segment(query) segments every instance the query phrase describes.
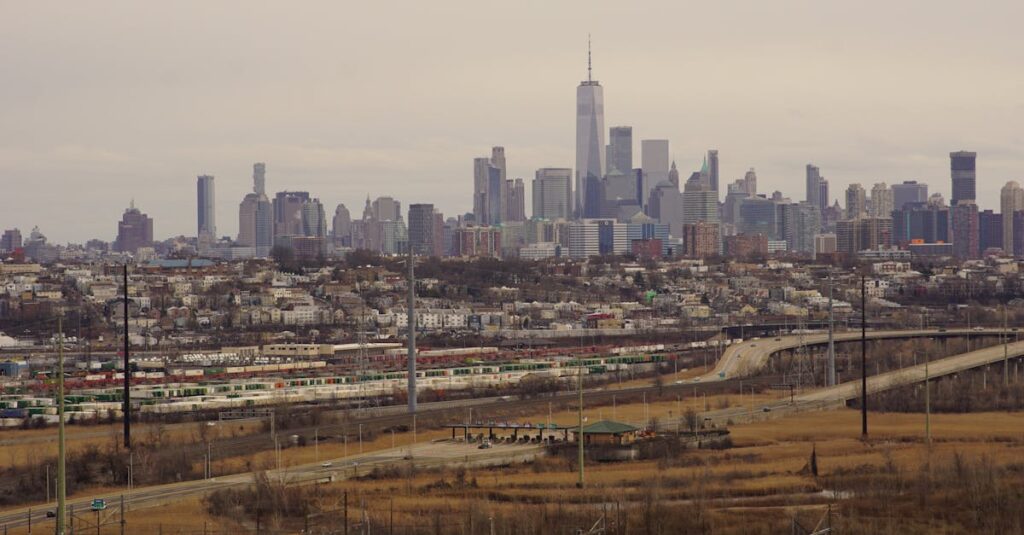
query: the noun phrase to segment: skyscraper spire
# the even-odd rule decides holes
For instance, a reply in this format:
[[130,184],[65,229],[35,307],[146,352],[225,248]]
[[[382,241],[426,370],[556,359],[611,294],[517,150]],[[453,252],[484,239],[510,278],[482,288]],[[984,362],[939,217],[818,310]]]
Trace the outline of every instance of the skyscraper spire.
[[591,42],[590,35],[588,32],[588,82],[592,82],[592,72],[591,51]]

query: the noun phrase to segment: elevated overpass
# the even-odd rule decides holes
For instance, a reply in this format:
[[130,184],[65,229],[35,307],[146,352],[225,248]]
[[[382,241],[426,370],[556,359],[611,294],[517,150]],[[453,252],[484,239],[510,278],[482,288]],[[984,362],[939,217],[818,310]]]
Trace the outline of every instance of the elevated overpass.
[[[767,364],[773,354],[802,347],[826,345],[828,341],[828,333],[811,333],[799,335],[789,335],[772,338],[750,339],[728,347],[712,371],[693,380],[698,382],[717,381],[751,376],[761,371]],[[918,329],[916,330],[899,330],[867,331],[866,340],[963,337],[970,336],[987,337],[1003,335],[1014,336],[1018,332],[1010,329]],[[862,338],[859,330],[833,333],[833,339],[835,343],[857,341]]]

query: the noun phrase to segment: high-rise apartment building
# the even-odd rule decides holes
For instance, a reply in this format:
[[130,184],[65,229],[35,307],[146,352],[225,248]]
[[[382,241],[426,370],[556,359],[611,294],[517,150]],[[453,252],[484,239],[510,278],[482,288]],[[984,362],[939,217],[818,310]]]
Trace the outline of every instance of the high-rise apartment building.
[[912,242],[917,241],[925,243],[950,243],[950,217],[949,208],[943,205],[923,202],[908,203],[893,211],[892,219],[893,223],[893,243],[901,247],[905,247]]
[[[496,164],[493,155],[492,158],[474,158],[474,186],[473,213],[477,223],[483,225],[496,224],[500,222],[502,209],[501,202],[501,191],[505,183],[502,177],[503,169]],[[499,152],[500,147],[495,147],[494,153],[500,157],[500,165],[504,165],[504,154],[503,149]]]
[[609,143],[607,147],[607,175],[611,175],[616,171],[624,175],[630,174],[633,168],[633,157],[632,148],[633,142],[632,131],[632,127],[628,126],[618,126],[616,127],[611,127],[609,133]]
[[0,240],[0,252],[10,253],[22,247],[22,236],[19,229],[18,228],[5,230]]
[[660,183],[667,180],[670,169],[670,162],[669,141],[663,139],[641,140],[641,167],[643,172],[642,199],[646,202],[649,198],[652,190]]
[[742,183],[743,189],[749,196],[753,196],[757,194],[757,178],[755,168],[750,168],[745,174]]
[[864,188],[858,183],[854,183],[849,186],[846,191],[846,219],[853,219],[867,215],[866,208],[866,193]]
[[1003,214],[994,212],[992,209],[979,212],[979,247],[982,252],[989,249],[1003,249]]
[[373,218],[379,221],[397,221],[402,220],[401,203],[390,196],[382,196],[374,200],[372,204],[372,212]]
[[255,247],[254,253],[256,257],[267,257],[274,241],[274,215],[273,206],[265,193],[265,163],[255,163],[253,171],[253,192],[246,195],[239,207],[239,233],[236,241],[240,246]]
[[919,183],[915,181],[905,181],[900,184],[895,184],[891,187],[893,195],[893,210],[900,210],[905,204],[913,202],[927,202],[928,198],[928,185],[924,183]]
[[961,198],[956,204],[950,207],[953,248],[953,255],[960,260],[980,258],[978,207],[973,200]]
[[214,177],[210,175],[199,175],[197,178],[197,235],[201,241],[204,239],[211,241],[216,240],[215,213],[215,198]]
[[415,255],[430,256],[436,254],[435,233],[435,213],[434,204],[418,203],[409,205],[408,218],[408,226],[409,244]]
[[688,223],[682,225],[682,255],[693,258],[705,258],[717,255],[719,252],[719,225],[714,223],[702,222]]
[[821,183],[824,179],[821,177],[819,168],[812,164],[806,164],[806,200],[813,205],[818,206],[820,210],[824,208],[828,202],[827,198],[823,200],[820,196]]
[[718,197],[717,192],[711,189],[707,164],[701,171],[693,173],[686,183],[682,194],[683,206],[683,223],[696,223],[701,221],[715,223],[719,223],[718,204]]
[[599,215],[603,207],[604,197],[601,191],[601,183],[605,175],[606,154],[603,100],[603,89],[598,81],[592,79],[589,44],[588,47],[588,78],[577,87],[576,104],[576,188],[575,211],[580,217],[594,217]]
[[814,238],[820,230],[821,226],[820,214],[816,206],[805,201],[798,203],[778,203],[777,208],[777,213],[780,238],[786,241],[788,250],[803,253],[813,253],[814,247]]
[[762,195],[742,199],[739,205],[736,225],[739,232],[750,235],[760,234],[766,236],[769,240],[778,239],[779,235],[778,228],[777,205],[775,201],[766,198]]
[[885,248],[891,246],[892,224],[892,219],[882,218],[861,217],[836,222],[836,229],[837,251],[846,254],[853,255],[861,251]]
[[884,218],[892,217],[892,213],[894,208],[894,201],[892,189],[888,187],[885,182],[873,184],[871,195],[871,209],[870,213],[871,217]]
[[543,168],[537,170],[532,185],[532,217],[551,220],[571,218],[572,210],[572,197],[571,192],[572,170],[565,168]]
[[1003,250],[1007,255],[1014,256],[1024,255],[1024,250],[1016,250],[1014,237],[1015,233],[1013,226],[1013,219],[1012,214],[1017,211],[1024,210],[1024,190],[1017,181],[1008,181],[1001,190],[1000,199],[1001,203],[1001,212],[1004,216],[1002,220],[1003,226],[1002,235],[1003,241],[1002,246]]
[[509,222],[517,222],[526,220],[525,209],[525,194],[524,181],[520,178],[505,180],[501,199],[503,207],[502,223]]
[[955,205],[962,201],[974,201],[976,198],[976,152],[959,151],[950,153],[950,157],[952,189],[951,205]]
[[318,198],[313,198],[303,205],[301,210],[302,232],[301,236],[310,237],[325,238],[327,235],[327,229],[325,213],[323,206]]
[[126,209],[118,226],[117,238],[114,245],[115,251],[135,253],[140,247],[151,247],[153,243],[153,220],[136,208],[133,200],[130,207]]

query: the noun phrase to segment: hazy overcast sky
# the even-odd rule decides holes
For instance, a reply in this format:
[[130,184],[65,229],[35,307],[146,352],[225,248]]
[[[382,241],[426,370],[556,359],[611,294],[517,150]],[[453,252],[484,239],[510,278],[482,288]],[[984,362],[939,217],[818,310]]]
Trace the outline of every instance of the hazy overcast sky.
[[155,219],[156,237],[196,233],[196,174],[216,175],[218,235],[236,235],[238,202],[251,187],[251,163],[266,161],[268,191],[307,190],[321,199],[329,216],[341,201],[358,217],[366,196],[393,195],[403,203],[434,202],[447,216],[471,210],[472,157],[487,155],[492,145],[505,145],[510,177],[530,180],[538,166],[573,166],[575,86],[586,76],[586,34],[593,34],[594,77],[604,85],[606,126],[633,125],[637,164],[640,138],[667,138],[684,177],[698,166],[706,148],[719,148],[723,184],[756,167],[762,193],[780,189],[795,200],[804,198],[803,165],[813,161],[831,183],[831,197],[840,197],[847,184],[922,180],[949,199],[948,151],[978,150],[979,204],[998,210],[998,190],[1008,179],[1024,180],[1024,1],[832,1],[602,2],[598,1],[220,2],[38,2],[0,1],[0,228],[40,226],[52,241],[112,240],[121,213],[131,200]]

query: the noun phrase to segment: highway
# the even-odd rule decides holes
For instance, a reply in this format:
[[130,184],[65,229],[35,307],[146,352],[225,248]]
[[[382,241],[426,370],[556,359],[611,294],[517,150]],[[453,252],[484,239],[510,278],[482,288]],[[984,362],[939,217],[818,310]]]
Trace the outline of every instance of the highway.
[[[439,442],[408,446],[341,458],[325,459],[320,462],[287,467],[265,472],[271,481],[278,480],[288,484],[308,484],[342,480],[369,473],[376,467],[400,463],[408,463],[420,468],[463,465],[476,467],[529,461],[544,449],[541,445],[496,444],[490,449],[479,450],[475,444]],[[253,484],[255,471],[203,480],[198,480],[154,486],[114,493],[102,493],[86,498],[67,499],[68,510],[88,515],[87,521],[93,522],[90,506],[94,498],[105,499],[110,509],[116,510],[123,495],[128,511],[204,494],[220,489]],[[0,527],[16,527],[28,524],[30,514],[33,527],[52,526],[55,520],[46,518],[47,511],[56,511],[56,503],[8,510],[0,514]]]
[[[808,334],[746,340],[728,347],[712,371],[691,381],[697,382],[718,381],[755,375],[763,369],[772,355],[780,351],[798,348],[804,346],[822,345],[828,342],[828,333]],[[1004,333],[1011,336],[1017,333],[1011,330],[993,329],[926,329],[924,330],[902,330],[868,331],[865,336],[869,340],[892,339],[926,337],[930,338],[970,336],[992,336]],[[856,341],[861,339],[860,331],[835,332],[833,338],[836,343]]]

